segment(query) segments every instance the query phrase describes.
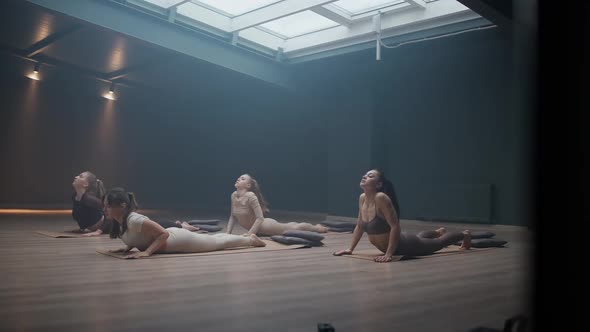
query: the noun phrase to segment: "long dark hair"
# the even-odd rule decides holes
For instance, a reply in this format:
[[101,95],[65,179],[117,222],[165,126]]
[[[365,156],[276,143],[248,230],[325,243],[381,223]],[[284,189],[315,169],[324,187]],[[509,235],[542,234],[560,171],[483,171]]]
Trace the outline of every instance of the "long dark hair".
[[110,238],[120,238],[124,234],[127,229],[127,218],[131,212],[138,210],[138,205],[135,196],[132,192],[127,192],[122,188],[113,188],[105,195],[106,204],[111,205],[121,205],[126,202],[126,212],[122,221],[120,225],[118,222],[113,222],[110,233]]
[[384,172],[378,169],[374,169],[378,174],[378,181],[382,183],[382,187],[377,190],[380,192],[382,192],[386,194],[390,199],[391,200],[394,207],[395,208],[398,219],[400,218],[400,210],[399,205],[396,194],[394,188],[393,183],[386,177]]
[[245,174],[250,177],[250,182],[251,186],[250,191],[252,191],[257,197],[259,201],[263,213],[267,213],[270,212],[269,207],[268,209],[269,204],[268,203],[263,196],[259,185],[256,179],[249,174]]

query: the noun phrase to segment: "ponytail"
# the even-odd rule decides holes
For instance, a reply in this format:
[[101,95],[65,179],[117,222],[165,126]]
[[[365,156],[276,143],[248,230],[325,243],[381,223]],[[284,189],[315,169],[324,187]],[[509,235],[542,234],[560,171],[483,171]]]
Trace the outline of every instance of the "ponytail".
[[110,233],[110,238],[119,238],[126,232],[127,228],[127,218],[131,212],[135,212],[138,208],[138,204],[135,197],[134,193],[130,192],[126,192],[124,188],[113,188],[106,194],[105,198],[108,205],[122,205],[124,202],[126,205],[126,211],[125,215],[121,224],[114,221]]
[[400,216],[400,210],[399,205],[393,184],[385,175],[381,170],[375,169],[378,173],[379,175],[379,179],[382,184],[381,188],[377,191],[385,193],[390,199],[396,211],[396,213],[399,220]]
[[103,182],[100,179],[99,180],[95,174],[89,171],[86,171],[87,175],[88,186],[87,191],[91,193],[101,200],[103,199],[105,194],[105,190]]
[[251,175],[247,174],[250,178],[251,188],[251,190],[257,197],[263,213],[269,213],[270,211],[268,207],[269,205],[263,196],[259,185],[258,183]]
[[98,198],[103,199],[106,193],[106,191],[102,180],[98,179],[97,180],[97,194]]
[[129,200],[129,211],[132,212],[136,211],[138,208],[138,204],[136,200],[135,195],[133,192],[129,192],[127,193]]

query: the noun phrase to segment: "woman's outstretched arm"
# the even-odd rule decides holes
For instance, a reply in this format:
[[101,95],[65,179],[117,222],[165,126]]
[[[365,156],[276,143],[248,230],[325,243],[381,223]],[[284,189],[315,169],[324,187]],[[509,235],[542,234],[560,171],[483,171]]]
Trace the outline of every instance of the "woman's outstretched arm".
[[359,198],[359,212],[357,220],[357,224],[354,229],[353,234],[352,240],[349,249],[341,250],[337,251],[332,254],[336,256],[344,255],[348,255],[352,254],[358,243],[362,237],[363,233],[361,215],[361,208],[364,201],[364,194],[360,194],[362,195]]
[[381,212],[384,216],[390,227],[390,231],[387,250],[383,256],[379,256],[375,258],[375,262],[390,262],[394,253],[398,246],[401,233],[401,229],[397,215],[396,211],[390,199],[386,194],[381,193],[376,196],[376,202],[377,210]]
[[141,251],[128,256],[128,258],[138,258],[150,256],[156,252],[164,246],[170,234],[161,226],[157,223],[147,218],[143,223],[141,227],[141,232],[155,239],[145,251]]

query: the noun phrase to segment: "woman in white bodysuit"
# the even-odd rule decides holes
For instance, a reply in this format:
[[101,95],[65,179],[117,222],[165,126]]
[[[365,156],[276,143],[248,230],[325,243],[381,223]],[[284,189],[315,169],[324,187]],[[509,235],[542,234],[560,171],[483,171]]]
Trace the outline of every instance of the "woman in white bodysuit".
[[114,220],[110,234],[110,238],[120,238],[127,246],[121,249],[111,250],[111,252],[128,252],[135,247],[140,251],[128,256],[128,258],[137,258],[146,257],[156,253],[194,253],[214,251],[231,248],[252,246],[259,247],[267,245],[254,234],[243,236],[224,234],[207,235],[195,233],[183,228],[172,227],[165,228],[145,216],[135,212],[137,206],[134,195],[120,188],[115,188],[105,195],[105,206],[107,215]]

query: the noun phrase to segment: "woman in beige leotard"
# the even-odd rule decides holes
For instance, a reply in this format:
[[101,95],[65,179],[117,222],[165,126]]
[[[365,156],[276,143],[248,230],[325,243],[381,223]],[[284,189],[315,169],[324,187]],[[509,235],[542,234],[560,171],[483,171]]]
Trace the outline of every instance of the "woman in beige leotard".
[[269,211],[257,181],[251,175],[244,174],[239,177],[235,183],[236,191],[231,194],[231,213],[228,224],[227,233],[231,234],[236,221],[241,226],[249,231],[245,234],[254,234],[271,236],[272,235],[282,235],[284,231],[291,230],[302,230],[323,233],[327,232],[328,228],[324,226],[305,223],[290,222],[288,223],[280,223],[273,219],[264,217],[263,213]]

